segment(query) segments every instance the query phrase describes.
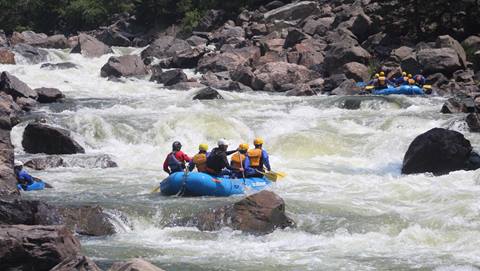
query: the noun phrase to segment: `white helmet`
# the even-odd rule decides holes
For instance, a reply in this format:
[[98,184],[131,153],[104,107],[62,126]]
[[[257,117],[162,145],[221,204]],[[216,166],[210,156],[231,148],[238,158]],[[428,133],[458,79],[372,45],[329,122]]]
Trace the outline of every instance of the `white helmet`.
[[23,162],[19,161],[20,160],[15,160],[14,163],[14,167],[22,167],[24,165]]
[[218,146],[228,146],[229,144],[227,140],[223,138],[219,140],[218,141]]

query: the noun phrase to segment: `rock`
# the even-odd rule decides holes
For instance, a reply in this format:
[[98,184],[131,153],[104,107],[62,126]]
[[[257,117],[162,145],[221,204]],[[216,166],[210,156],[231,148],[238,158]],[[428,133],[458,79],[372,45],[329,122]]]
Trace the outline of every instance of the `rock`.
[[340,85],[333,90],[331,92],[332,95],[355,95],[359,93],[360,93],[361,89],[360,87],[356,86],[355,80],[349,79],[340,84]]
[[361,42],[366,40],[372,32],[373,23],[370,17],[368,16],[362,11],[363,12],[360,12],[356,15],[352,17],[349,21],[347,29],[349,29],[359,40]]
[[62,167],[69,167],[92,168],[112,168],[118,166],[116,162],[108,155],[104,154],[98,155],[73,155],[63,156],[53,155],[36,157],[29,160],[24,163],[26,167],[32,168],[36,170],[44,170],[49,168]]
[[126,77],[143,76],[148,73],[147,69],[140,56],[134,55],[124,55],[117,57],[113,56],[109,58],[108,62],[101,68],[101,77]]
[[64,260],[70,257],[76,257],[80,251],[80,243],[65,226],[38,226],[16,225],[0,225],[0,243],[2,248],[0,251],[0,269],[5,270],[49,270]]
[[413,75],[417,74],[421,74],[423,69],[420,63],[419,63],[415,54],[411,54],[413,55],[408,56],[401,60],[400,65],[400,66],[403,72],[404,71]]
[[27,125],[23,134],[22,145],[25,151],[29,153],[63,154],[85,153],[84,148],[79,145],[71,136],[69,131],[61,128],[54,127],[39,123],[31,123]]
[[342,83],[348,79],[343,73],[338,73],[340,74],[334,74],[325,79],[324,84],[324,91],[329,92],[333,91],[335,88],[339,87]]
[[477,71],[479,71],[480,69],[480,50],[474,53],[472,59],[473,57],[472,61],[474,65],[474,69]]
[[480,36],[477,36],[474,35],[470,36],[462,42],[462,45],[465,51],[474,52],[479,51],[480,49]]
[[132,45],[132,43],[128,36],[131,36],[126,33],[120,30],[116,25],[112,25],[96,33],[95,38],[109,46],[117,46],[128,47]]
[[187,81],[188,79],[185,73],[180,69],[172,69],[174,70],[170,70],[162,72],[157,77],[150,79],[155,81],[158,83],[164,84],[165,86],[169,86],[174,85],[178,83]]
[[8,49],[6,48],[0,48],[0,64],[11,64],[15,65],[16,64],[15,59],[15,54]]
[[216,30],[212,35],[212,41],[218,44],[220,47],[225,44],[238,44],[243,41],[245,40],[245,32],[243,28],[238,26],[236,26],[224,25],[224,26]]
[[247,66],[241,65],[239,65],[235,70],[231,71],[230,72],[230,76],[232,80],[239,82],[247,86],[252,86],[255,76],[251,68]]
[[420,50],[417,54],[417,58],[419,63],[422,68],[424,74],[430,74],[438,72],[450,75],[457,70],[462,68],[460,60],[457,53],[454,49],[448,48],[441,48],[439,49],[426,49]]
[[263,53],[264,54],[270,51],[277,52],[279,53],[284,51],[284,49],[283,47],[285,43],[285,39],[279,38],[275,38],[269,39],[271,38],[265,38],[264,40],[263,38],[260,42],[261,49]]
[[333,71],[347,63],[352,62],[357,62],[363,64],[368,64],[370,59],[371,59],[371,55],[365,50],[359,46],[351,46],[345,43],[337,43],[335,44],[331,44],[330,47],[326,53],[324,64],[325,64],[325,68],[329,71]]
[[303,84],[299,85],[295,85],[293,89],[291,89],[286,92],[286,96],[310,96],[317,95],[317,93],[307,84]]
[[204,73],[208,71],[217,72],[235,70],[237,66],[242,65],[248,61],[243,56],[236,54],[232,52],[228,52],[224,53],[213,53],[204,55],[199,61],[197,69],[200,72]]
[[57,69],[61,70],[66,69],[78,69],[78,65],[75,64],[71,62],[62,62],[60,63],[45,63],[40,66],[41,69],[46,69],[53,70]]
[[271,10],[279,8],[283,6],[284,5],[286,5],[281,1],[277,0],[273,0],[275,1],[272,1],[266,4],[265,7],[267,10]]
[[474,101],[472,97],[465,95],[464,95],[459,94],[452,98],[449,98],[442,107],[441,112],[442,113],[446,114],[453,113],[472,113],[476,111]]
[[57,102],[65,97],[65,95],[59,90],[55,88],[49,88],[41,87],[43,88],[38,88],[33,90],[38,94],[38,99],[36,100],[40,103],[52,103]]
[[286,39],[285,37],[285,42],[283,46],[284,49],[289,48],[300,42],[305,39],[309,38],[306,34],[295,28],[290,30],[289,30]]
[[13,126],[19,123],[18,116],[21,112],[22,109],[15,102],[11,96],[5,93],[0,93],[0,129],[10,130]]
[[195,48],[193,49],[187,49],[182,51],[176,52],[172,58],[172,61],[170,66],[173,68],[178,68],[187,69],[194,68],[197,66],[200,59],[203,55],[205,51]]
[[0,91],[12,96],[15,99],[21,97],[36,99],[38,98],[38,94],[33,90],[29,86],[13,75],[5,71],[0,74]]
[[189,90],[197,88],[204,88],[205,86],[205,85],[198,82],[192,82],[189,81],[185,82],[180,82],[176,84],[169,86],[165,87],[168,89],[179,90]]
[[479,113],[471,113],[466,116],[466,122],[470,130],[470,132],[476,132],[476,133],[480,132],[480,118],[478,114]]
[[146,49],[141,52],[141,58],[144,60],[150,57],[154,57],[158,59],[173,58],[176,53],[180,52],[184,52],[187,50],[191,50],[191,46],[186,41],[169,36],[162,36],[149,45]]
[[256,23],[255,21],[249,28],[250,33],[249,31],[247,35],[248,36],[261,36],[266,35],[268,34],[268,30],[266,24]]
[[194,47],[205,47],[207,45],[208,41],[207,39],[194,35],[185,40],[190,45]]
[[16,32],[13,33],[10,41],[11,45],[16,45],[22,43],[33,46],[41,47],[45,47],[47,43],[48,36],[46,34],[42,33],[36,33],[32,31],[24,31],[20,33]]
[[62,34],[57,34],[59,35],[53,35],[48,37],[45,45],[47,46],[44,46],[48,48],[63,49],[70,48],[69,45],[67,38]]
[[[18,44],[13,47],[13,51],[17,54],[21,56],[30,64],[36,64],[47,61],[48,59],[48,52],[45,50],[36,48],[26,44]],[[18,57],[17,58],[17,62],[19,62]]]
[[266,64],[259,68],[254,72],[255,78],[252,84],[252,88],[256,90],[277,91],[281,91],[282,85],[291,83],[294,84],[298,84],[305,83],[314,79],[318,76],[314,71],[310,70],[303,66],[282,62],[272,62]]
[[73,256],[67,258],[57,265],[53,267],[50,271],[101,271],[101,270],[92,260],[87,257],[83,256]]
[[15,101],[22,109],[23,110],[28,112],[32,110],[36,107],[37,103],[37,101],[31,98],[19,97],[18,96],[15,100]]
[[413,55],[414,49],[406,46],[402,46],[398,48],[393,50],[391,54],[394,59],[399,62],[408,57]]
[[113,264],[109,270],[110,271],[163,271],[163,269],[161,269],[142,259],[137,258],[126,262],[117,262]]
[[213,30],[222,24],[225,20],[224,15],[225,17],[225,12],[222,10],[215,10],[211,9],[213,10],[208,10],[198,23],[198,24],[194,29],[194,31],[203,32],[208,32]]
[[324,36],[331,28],[334,21],[334,17],[324,17],[326,18],[321,18],[315,19],[311,18],[306,21],[303,27],[303,31],[307,34],[312,35],[312,36],[316,34]]
[[434,128],[416,137],[410,145],[404,157],[402,169],[402,174],[410,174],[430,172],[436,175],[448,174],[449,172],[459,170],[472,170],[480,167],[476,158],[478,155],[472,152],[472,147],[470,143],[461,133],[441,128]]
[[285,204],[282,198],[270,191],[265,190],[247,197],[233,204],[228,205],[215,208],[199,214],[194,219],[193,224],[203,231],[212,231],[219,230],[222,226],[231,227],[232,229],[254,234],[268,234],[279,228],[282,229],[288,227],[294,226],[294,222],[285,214]]
[[[10,137],[10,132],[12,125],[13,114],[14,109],[12,108],[14,103],[10,96],[4,95],[0,95],[0,147],[2,151],[0,153],[0,193],[1,197],[9,195],[18,195],[19,193],[17,187],[16,189],[17,180],[13,170],[14,150]],[[21,110],[18,107],[17,110]]]
[[4,31],[0,29],[0,47],[8,47],[8,41]]
[[196,100],[206,100],[223,99],[223,98],[219,93],[219,92],[214,89],[210,87],[206,87],[196,92],[195,96],[191,99]]
[[467,61],[467,59],[465,51],[459,42],[448,35],[442,35],[444,36],[439,36],[436,41],[436,47],[439,48],[450,48],[454,50],[456,52],[459,59],[462,67],[466,67]]
[[252,89],[250,87],[246,86],[239,82],[236,82],[232,81],[230,77],[228,72],[222,72],[216,73],[208,72],[203,75],[202,76],[201,81],[203,85],[209,86],[213,88],[218,89],[229,91],[241,91],[239,92],[247,91],[251,91]]
[[299,2],[291,3],[269,11],[263,14],[265,21],[269,21],[271,22],[275,20],[299,20],[304,19],[313,14],[319,12],[319,9],[317,3],[313,1],[301,1]]
[[285,54],[276,52],[266,52],[265,55],[262,56],[254,61],[252,65],[258,67],[260,67],[268,63],[273,62],[287,62],[287,58]]
[[70,53],[79,53],[85,56],[86,57],[92,58],[99,57],[105,54],[113,53],[112,49],[100,41],[93,37],[89,35],[82,33],[78,35],[78,44],[74,47],[72,49]]
[[363,64],[356,62],[349,62],[351,63],[346,63],[342,68],[342,72],[345,74],[348,79],[352,79],[358,82],[367,82],[370,76],[368,67]]

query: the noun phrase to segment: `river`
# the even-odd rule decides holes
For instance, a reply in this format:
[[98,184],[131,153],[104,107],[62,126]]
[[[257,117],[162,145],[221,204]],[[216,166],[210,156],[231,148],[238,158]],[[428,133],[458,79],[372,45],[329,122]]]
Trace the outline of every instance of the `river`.
[[[340,108],[344,98],[331,96],[293,97],[263,93],[220,92],[226,100],[206,101],[191,101],[195,91],[174,91],[165,89],[147,79],[125,79],[125,83],[113,82],[100,77],[100,69],[111,55],[90,59],[57,50],[48,50],[52,62],[69,61],[79,65],[79,69],[59,70],[45,70],[34,64],[0,65],[32,87],[57,87],[67,95],[64,105],[45,105],[38,107],[35,113],[44,115],[50,123],[69,129],[90,154],[105,153],[112,155],[120,167],[108,169],[56,168],[32,173],[52,184],[54,189],[29,193],[26,197],[42,199],[55,204],[98,204],[110,211],[117,220],[119,234],[107,237],[80,237],[84,252],[103,267],[114,261],[140,256],[167,270],[473,270],[480,265],[480,190],[478,172],[458,171],[438,178],[427,174],[405,176],[400,175],[402,159],[411,141],[418,135],[434,127],[451,128],[464,133],[474,146],[480,146],[480,136],[469,132],[459,116],[439,114],[444,98],[404,97],[397,96],[363,102],[359,111]],[[199,210],[232,201],[236,198],[186,198],[164,197],[149,193],[166,175],[162,170],[162,163],[174,140],[181,140],[187,154],[194,154],[199,143],[208,143],[212,148],[218,138],[225,137],[235,146],[244,141],[251,143],[256,136],[264,137],[271,159],[272,168],[287,172],[288,176],[270,188],[285,200],[288,214],[297,222],[297,228],[280,230],[264,236],[253,236],[226,228],[216,232],[202,232],[193,227],[166,227],[173,218],[190,216]],[[20,138],[26,125],[22,123],[13,129],[12,138],[17,155],[24,155]],[[115,54],[139,53],[141,49],[115,48]],[[129,219],[126,224],[114,209],[121,211]],[[197,76],[191,70],[189,76]]]

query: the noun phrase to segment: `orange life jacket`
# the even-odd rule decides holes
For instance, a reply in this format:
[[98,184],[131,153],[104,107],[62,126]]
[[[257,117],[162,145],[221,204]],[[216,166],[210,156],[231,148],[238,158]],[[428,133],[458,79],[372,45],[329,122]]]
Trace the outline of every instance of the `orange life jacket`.
[[408,82],[409,78],[406,76],[404,77],[403,78],[404,82]]
[[237,169],[243,168],[243,162],[245,161],[246,157],[245,155],[240,153],[241,152],[236,152],[236,153],[232,155],[231,160],[231,166]]
[[378,85],[381,86],[385,86],[386,84],[386,77],[382,76],[381,75],[378,79]]
[[259,167],[261,166],[262,154],[262,149],[258,148],[253,149],[249,150],[247,154],[250,160],[250,163],[251,167]]
[[408,78],[408,83],[409,85],[413,85],[417,82],[413,79],[411,78],[409,80]]
[[207,163],[207,157],[205,153],[197,153],[193,158],[193,163],[196,165],[198,172],[204,172],[207,170],[207,166],[206,161]]

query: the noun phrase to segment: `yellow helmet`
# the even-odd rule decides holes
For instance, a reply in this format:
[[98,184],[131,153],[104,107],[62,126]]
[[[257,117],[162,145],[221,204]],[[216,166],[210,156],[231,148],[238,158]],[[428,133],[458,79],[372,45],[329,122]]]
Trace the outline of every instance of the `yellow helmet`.
[[199,150],[202,151],[207,151],[208,149],[208,145],[204,143],[203,143],[199,145]]
[[406,72],[402,72],[402,76],[407,76],[407,73]]
[[375,78],[378,78],[380,76],[377,72],[375,75]]
[[412,78],[412,74],[408,74],[408,78]]
[[385,74],[382,70],[380,73],[380,76],[385,76]]
[[254,141],[254,145],[262,145],[264,144],[264,140],[261,138],[255,138]]
[[243,151],[247,151],[249,149],[249,145],[247,143],[243,143],[239,145],[239,150]]

